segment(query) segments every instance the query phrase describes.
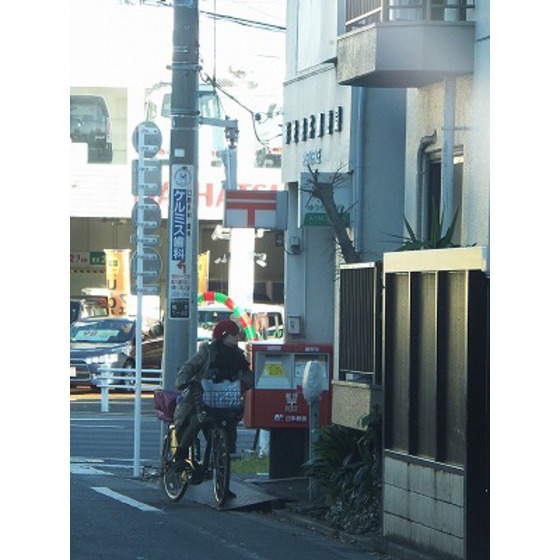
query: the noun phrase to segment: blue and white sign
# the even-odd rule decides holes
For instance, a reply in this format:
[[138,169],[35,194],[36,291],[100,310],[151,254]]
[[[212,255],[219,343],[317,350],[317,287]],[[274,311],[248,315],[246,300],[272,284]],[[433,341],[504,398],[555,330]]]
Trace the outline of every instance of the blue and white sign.
[[170,200],[171,208],[170,217],[171,221],[170,228],[171,237],[170,242],[169,292],[168,296],[170,301],[170,318],[181,319],[188,319],[190,315],[191,278],[189,273],[190,267],[188,249],[191,245],[193,213],[193,166],[178,164],[174,164],[171,170],[171,195]]

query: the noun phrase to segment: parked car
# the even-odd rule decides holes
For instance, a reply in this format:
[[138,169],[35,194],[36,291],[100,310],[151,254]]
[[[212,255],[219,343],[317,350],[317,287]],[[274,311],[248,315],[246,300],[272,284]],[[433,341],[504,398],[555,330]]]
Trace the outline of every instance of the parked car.
[[[260,340],[275,339],[275,342],[279,342],[283,337],[284,307],[280,305],[270,304],[253,304],[250,311],[247,312],[250,317],[253,326]],[[212,329],[217,322],[223,319],[232,319],[233,313],[227,306],[217,303],[209,303],[207,304],[199,304],[198,309],[198,339],[211,339]]]
[[89,317],[108,316],[109,314],[109,309],[108,298],[105,296],[70,296],[70,325],[77,320]]
[[233,314],[229,308],[222,304],[210,303],[202,304],[198,303],[198,317],[197,340],[197,347],[200,347],[202,342],[212,342],[212,332],[215,325],[220,321],[226,319],[231,319]]
[[[75,321],[70,327],[70,386],[87,385],[95,388],[99,388],[101,381],[100,377],[106,365],[115,368],[122,368],[129,371],[109,374],[108,385],[133,385],[135,376],[135,353],[136,319],[128,317],[96,317]],[[142,342],[142,369],[161,369],[163,349],[163,332],[156,323],[143,331]],[[159,372],[154,372],[153,376],[143,374],[144,377],[148,376],[156,378],[161,376]],[[111,379],[115,377],[125,376],[129,379],[122,380]]]
[[107,105],[103,97],[95,95],[70,95],[70,138],[73,143],[88,143],[88,162],[96,162],[111,163],[113,158],[113,151],[111,131],[111,121]]

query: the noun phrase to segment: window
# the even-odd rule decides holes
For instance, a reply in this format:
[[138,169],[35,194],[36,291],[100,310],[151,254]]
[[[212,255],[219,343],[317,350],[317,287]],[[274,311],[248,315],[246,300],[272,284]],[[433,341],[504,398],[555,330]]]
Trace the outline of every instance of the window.
[[[441,151],[433,155],[429,163],[429,173],[426,196],[424,200],[424,208],[423,212],[424,218],[423,239],[429,238],[433,227],[441,217],[442,210],[441,205]],[[458,208],[459,210],[453,236],[451,241],[455,244],[461,245],[461,209],[462,193],[463,171],[463,158],[462,154],[456,154],[454,158],[453,189],[451,198],[452,204],[452,209],[442,209],[446,216],[451,212],[450,220]]]

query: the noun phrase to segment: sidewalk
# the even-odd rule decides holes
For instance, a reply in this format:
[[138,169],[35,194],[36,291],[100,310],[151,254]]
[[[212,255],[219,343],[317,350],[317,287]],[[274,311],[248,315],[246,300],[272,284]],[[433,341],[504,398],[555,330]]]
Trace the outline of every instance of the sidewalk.
[[306,527],[342,541],[353,544],[369,551],[373,551],[387,555],[387,560],[435,560],[435,557],[382,536],[373,534],[355,535],[339,531],[317,518],[320,508],[314,501],[310,499],[307,478],[270,479],[265,477],[254,477],[254,475],[234,475],[236,482],[257,488],[262,492],[281,499],[269,514],[284,521]]

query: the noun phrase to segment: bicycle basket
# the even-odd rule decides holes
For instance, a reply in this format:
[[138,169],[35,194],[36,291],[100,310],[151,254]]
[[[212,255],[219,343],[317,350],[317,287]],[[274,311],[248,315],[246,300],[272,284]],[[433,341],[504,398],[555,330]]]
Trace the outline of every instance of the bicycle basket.
[[154,392],[154,408],[157,418],[166,422],[173,422],[173,416],[177,402],[177,398],[181,395],[181,391],[157,389]]
[[206,406],[219,409],[242,409],[241,390],[241,386],[240,381],[224,381],[219,383],[215,383],[204,378],[201,383],[203,388],[203,401]]

